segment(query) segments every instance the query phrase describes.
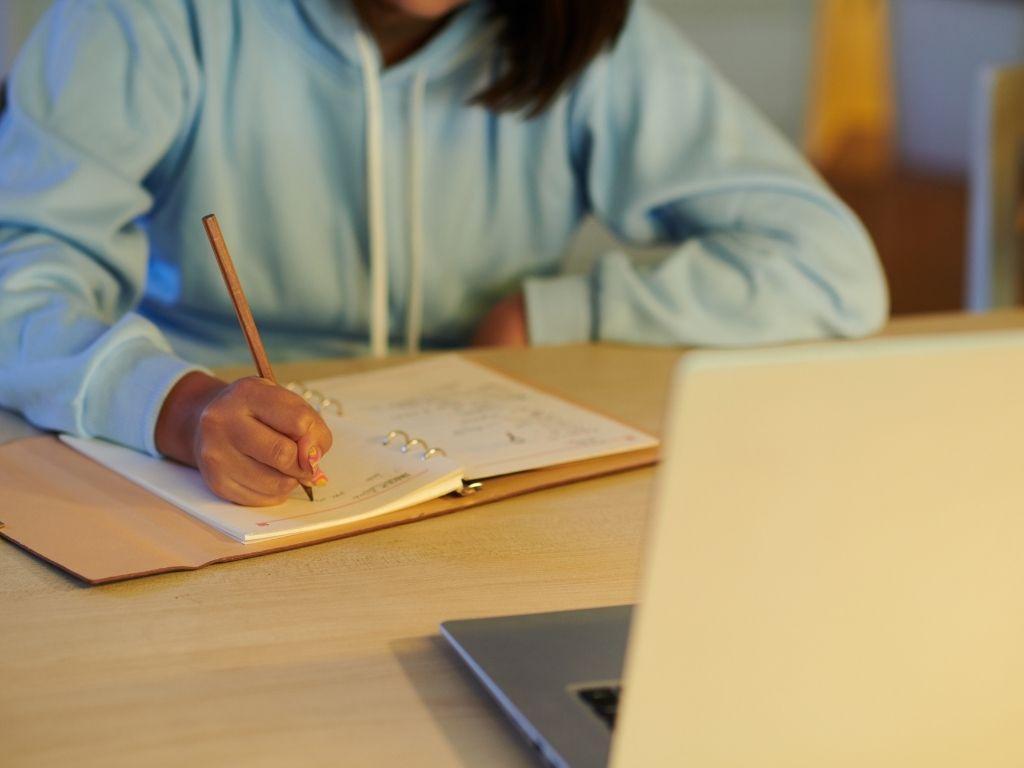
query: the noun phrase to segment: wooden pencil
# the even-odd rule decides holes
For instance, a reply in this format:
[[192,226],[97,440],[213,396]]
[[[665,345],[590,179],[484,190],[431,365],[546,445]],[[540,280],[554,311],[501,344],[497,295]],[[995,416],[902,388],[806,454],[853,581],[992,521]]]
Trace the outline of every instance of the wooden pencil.
[[[277,381],[259,334],[256,324],[236,271],[217,219],[212,213],[203,217],[202,222],[230,296],[239,322],[257,369],[259,376],[275,384]],[[314,501],[312,487],[301,484],[309,500]]]

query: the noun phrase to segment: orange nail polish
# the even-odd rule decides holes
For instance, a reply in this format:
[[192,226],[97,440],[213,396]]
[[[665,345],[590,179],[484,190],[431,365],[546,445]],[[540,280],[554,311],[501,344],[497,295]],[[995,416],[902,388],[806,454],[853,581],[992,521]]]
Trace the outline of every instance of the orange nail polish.
[[311,468],[314,474],[314,475],[319,472],[319,462],[321,457],[319,449],[317,446],[312,446],[309,450],[307,454]]
[[326,475],[321,473],[315,477],[313,481],[313,485],[317,487],[322,487],[328,483],[328,479]]

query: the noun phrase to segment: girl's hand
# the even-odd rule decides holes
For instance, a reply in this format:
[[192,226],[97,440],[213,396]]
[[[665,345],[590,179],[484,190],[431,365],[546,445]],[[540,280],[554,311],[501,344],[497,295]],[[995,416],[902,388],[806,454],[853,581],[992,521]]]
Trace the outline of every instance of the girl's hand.
[[498,302],[484,317],[476,329],[472,342],[472,346],[525,346],[529,345],[526,321],[525,301],[522,293],[517,293]]
[[266,506],[283,502],[302,480],[306,485],[323,485],[328,479],[319,469],[319,461],[332,445],[331,432],[319,415],[299,396],[266,380],[254,377],[242,379],[230,384],[202,373],[193,373],[184,377],[171,391],[164,403],[156,427],[156,448],[166,456],[198,468],[207,484],[217,495],[236,503],[252,506]]

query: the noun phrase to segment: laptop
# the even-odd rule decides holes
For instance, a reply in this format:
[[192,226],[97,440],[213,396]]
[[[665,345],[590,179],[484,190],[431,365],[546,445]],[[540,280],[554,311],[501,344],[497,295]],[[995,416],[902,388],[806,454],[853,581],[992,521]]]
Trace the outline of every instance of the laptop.
[[1024,766],[1024,332],[845,342],[750,351],[695,352],[684,357],[675,376],[638,605],[548,614],[444,622],[441,633],[548,764],[559,766],[710,766]]

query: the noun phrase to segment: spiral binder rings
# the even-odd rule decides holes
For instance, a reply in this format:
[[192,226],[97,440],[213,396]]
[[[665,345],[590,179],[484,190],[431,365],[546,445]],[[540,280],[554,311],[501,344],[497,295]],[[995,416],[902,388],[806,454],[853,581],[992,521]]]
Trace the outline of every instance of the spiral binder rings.
[[[384,446],[397,445],[402,453],[418,450],[421,460],[428,460],[437,456],[448,456],[442,448],[429,446],[424,439],[410,436],[406,431],[398,429],[388,430],[380,442]],[[290,391],[300,396],[317,412],[323,414],[332,414],[339,417],[345,415],[341,403],[315,389],[310,388],[301,382],[289,382],[285,387]],[[482,481],[464,482],[462,486],[454,492],[462,496],[467,496],[475,493],[483,487]]]
[[[421,460],[427,460],[439,456],[448,456],[442,448],[430,447],[422,438],[410,437],[404,430],[390,430],[381,443],[386,446],[401,440],[399,448],[403,453],[419,449]],[[470,482],[463,481],[462,486],[454,491],[461,496],[467,496],[477,493],[483,486],[483,482],[478,480]]]
[[[318,489],[314,504],[299,496],[274,507],[240,507],[214,497],[195,470],[101,441],[44,435],[0,447],[0,486],[10,490],[5,498],[0,535],[85,581],[94,584],[240,559],[396,526],[551,487],[654,464],[658,455],[658,441],[648,434],[458,356],[449,355],[352,375],[288,386],[322,414],[335,435],[334,444],[322,462],[331,483]],[[45,502],[25,489],[46,488]]]
[[338,416],[343,416],[344,412],[341,404],[315,389],[308,388],[300,382],[290,382],[286,385],[286,389],[298,395],[319,413],[332,413]]
[[[425,460],[439,455],[443,456],[447,455],[443,449],[429,446],[424,439],[410,436],[407,432],[397,429],[388,431],[380,443],[385,446],[397,444],[403,453],[418,449],[421,453],[421,458]],[[319,413],[332,413],[338,416],[344,416],[344,410],[340,403],[315,389],[311,389],[299,382],[290,382],[285,386],[288,390],[298,395]]]

